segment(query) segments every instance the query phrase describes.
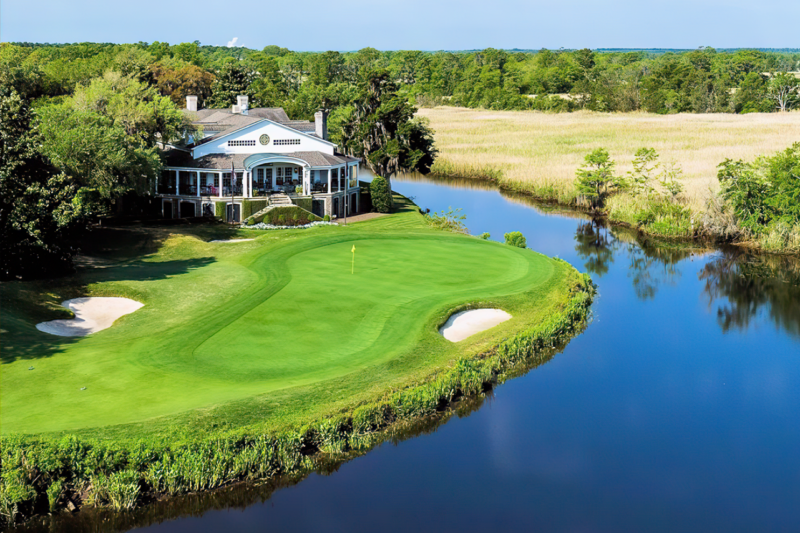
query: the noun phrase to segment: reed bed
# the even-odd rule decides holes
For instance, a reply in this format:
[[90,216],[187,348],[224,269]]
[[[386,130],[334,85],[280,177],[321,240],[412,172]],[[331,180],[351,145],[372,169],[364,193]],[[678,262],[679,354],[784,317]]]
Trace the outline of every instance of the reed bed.
[[696,212],[702,212],[710,199],[718,189],[717,166],[726,158],[748,160],[783,149],[800,140],[800,112],[738,115],[724,114],[694,114],[660,115],[641,113],[614,114],[583,111],[555,114],[526,111],[493,111],[447,107],[420,109],[419,115],[428,119],[436,133],[436,141],[440,154],[434,169],[437,173],[460,177],[488,178],[508,188],[527,192],[544,199],[570,203],[575,199],[575,172],[586,154],[599,147],[606,148],[617,163],[617,173],[623,174],[632,169],[631,162],[637,149],[644,147],[655,148],[664,162],[676,162],[683,170],[683,203]]

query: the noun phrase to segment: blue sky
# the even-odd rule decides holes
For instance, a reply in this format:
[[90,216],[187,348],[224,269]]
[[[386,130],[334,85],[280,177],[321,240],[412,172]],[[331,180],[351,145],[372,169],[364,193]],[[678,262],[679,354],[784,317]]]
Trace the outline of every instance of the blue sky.
[[800,47],[796,24],[800,17],[800,0],[677,0],[673,1],[625,0],[610,2],[586,0],[463,0],[459,1],[413,0],[398,1],[368,0],[239,0],[232,2],[198,0],[180,2],[169,0],[1,0],[0,5],[0,40],[43,42],[112,42],[165,41],[172,44],[197,40],[204,44],[224,45],[236,39],[236,44],[259,49],[271,43],[297,50],[354,50],[369,46],[383,50],[414,49],[422,50],[495,48],[692,48],[710,46],[721,48],[746,47]]

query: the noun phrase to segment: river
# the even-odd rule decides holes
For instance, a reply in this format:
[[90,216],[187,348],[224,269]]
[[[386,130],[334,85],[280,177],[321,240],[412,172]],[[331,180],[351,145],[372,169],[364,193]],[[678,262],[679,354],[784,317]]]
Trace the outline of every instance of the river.
[[383,445],[327,474],[315,473],[296,484],[273,491],[272,487],[247,486],[149,507],[130,515],[91,515],[31,524],[31,529],[89,531],[136,529],[149,532],[320,531],[598,531],[797,531],[800,522],[800,264],[790,258],[749,256],[738,251],[655,245],[626,230],[606,228],[579,215],[546,210],[524,199],[504,195],[491,187],[469,182],[436,182],[411,176],[393,179],[393,188],[433,211],[461,207],[471,234],[486,232],[499,241],[507,231],[522,231],[531,249],[567,260],[581,271],[589,271],[598,287],[591,325],[550,362],[500,386],[469,416],[455,416],[413,438]]

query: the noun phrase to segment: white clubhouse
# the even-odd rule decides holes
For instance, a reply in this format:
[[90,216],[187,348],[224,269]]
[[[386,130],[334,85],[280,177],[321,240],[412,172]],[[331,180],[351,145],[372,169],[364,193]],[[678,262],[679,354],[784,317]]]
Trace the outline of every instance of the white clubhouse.
[[167,145],[165,171],[156,186],[156,195],[161,198],[163,215],[167,218],[213,216],[216,201],[228,203],[226,219],[241,222],[242,203],[256,199],[268,199],[271,204],[289,204],[303,197],[316,215],[338,217],[357,213],[359,208],[358,159],[337,153],[336,145],[328,140],[326,111],[316,112],[314,122],[290,120],[282,108],[248,108],[248,96],[237,96],[237,104],[228,109],[197,109],[197,96],[187,96],[186,112],[201,133],[187,145]]

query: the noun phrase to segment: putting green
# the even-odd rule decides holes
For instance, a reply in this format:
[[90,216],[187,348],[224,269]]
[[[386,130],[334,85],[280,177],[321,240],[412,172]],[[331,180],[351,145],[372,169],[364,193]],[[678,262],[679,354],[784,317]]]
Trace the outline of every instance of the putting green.
[[[412,232],[377,218],[348,228],[324,227],[301,232],[264,232],[255,241],[233,246],[210,244],[190,235],[173,235],[156,254],[103,271],[104,278],[88,285],[94,294],[112,293],[146,303],[142,309],[122,318],[113,327],[84,338],[57,341],[29,329],[33,326],[22,317],[6,315],[9,332],[3,349],[2,432],[52,432],[137,422],[313,385],[355,374],[362,379],[374,369],[384,369],[407,359],[410,369],[423,360],[420,350],[429,352],[439,363],[459,356],[459,348],[437,334],[436,329],[452,308],[473,301],[488,301],[528,294],[539,287],[545,295],[556,288],[556,273],[565,269],[544,255],[458,234],[429,230],[413,219]],[[491,339],[506,324],[475,336],[479,340]],[[356,247],[355,272],[351,274],[352,246]],[[386,379],[385,370],[375,370],[375,379]],[[37,358],[37,342],[48,348]],[[506,307],[520,306],[519,300],[510,299]],[[393,215],[403,220],[416,215]],[[182,263],[178,273],[173,272],[176,263]]]

